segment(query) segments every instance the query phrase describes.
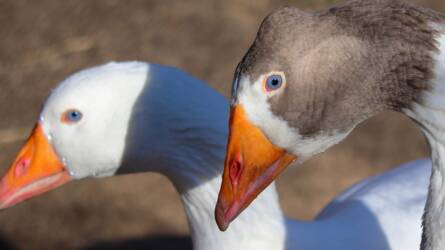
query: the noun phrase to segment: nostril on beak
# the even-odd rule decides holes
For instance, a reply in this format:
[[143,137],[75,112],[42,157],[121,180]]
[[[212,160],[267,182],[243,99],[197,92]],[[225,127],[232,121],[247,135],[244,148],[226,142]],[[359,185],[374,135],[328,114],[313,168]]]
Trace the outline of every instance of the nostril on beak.
[[19,177],[26,173],[26,172],[30,165],[31,161],[30,159],[26,158],[21,158],[16,164],[15,170],[14,175],[15,173],[15,177]]
[[235,159],[231,162],[229,172],[230,177],[232,185],[237,187],[239,180],[242,170],[242,162],[240,158],[241,157],[235,157]]

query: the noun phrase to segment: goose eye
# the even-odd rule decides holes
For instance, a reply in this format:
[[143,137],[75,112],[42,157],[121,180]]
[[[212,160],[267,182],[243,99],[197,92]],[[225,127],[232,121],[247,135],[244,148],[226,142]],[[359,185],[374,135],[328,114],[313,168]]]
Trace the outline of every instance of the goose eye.
[[76,123],[80,121],[82,119],[83,115],[79,110],[71,109],[66,111],[62,114],[62,115],[61,119],[63,123]]
[[282,76],[277,74],[273,74],[268,77],[266,81],[266,90],[270,92],[278,89],[283,85],[283,78]]

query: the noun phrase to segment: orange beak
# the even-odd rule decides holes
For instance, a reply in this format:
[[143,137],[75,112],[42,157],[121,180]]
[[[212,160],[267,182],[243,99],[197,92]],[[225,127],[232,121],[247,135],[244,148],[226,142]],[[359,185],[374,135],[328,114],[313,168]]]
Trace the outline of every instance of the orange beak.
[[67,182],[71,179],[52,147],[47,140],[39,123],[34,129],[33,132],[7,172],[0,182],[0,209],[5,209],[23,201],[53,189]]
[[261,130],[252,124],[247,118],[242,105],[232,106],[229,123],[230,129],[222,183],[215,212],[216,221],[221,230],[225,231],[231,222],[280,174],[297,157],[287,153],[285,150],[275,146],[268,140]]

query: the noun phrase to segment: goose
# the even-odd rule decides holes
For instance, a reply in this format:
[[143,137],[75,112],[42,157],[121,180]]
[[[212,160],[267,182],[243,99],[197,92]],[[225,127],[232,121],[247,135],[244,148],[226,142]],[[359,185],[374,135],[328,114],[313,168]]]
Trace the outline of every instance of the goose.
[[[199,80],[175,68],[140,62],[121,62],[106,64],[78,72],[61,82],[50,94],[43,107],[40,118],[31,135],[2,180],[0,186],[0,208],[4,209],[57,187],[69,181],[90,177],[102,178],[117,175],[145,172],[158,172],[166,176],[174,185],[181,198],[189,224],[194,248],[199,250],[280,249],[290,250],[299,249],[359,249],[380,250],[391,249],[410,250],[420,242],[421,231],[419,226],[426,197],[428,180],[432,163],[428,160],[420,160],[358,184],[334,199],[313,222],[304,222],[285,218],[279,204],[276,190],[273,183],[235,223],[227,232],[221,233],[214,221],[214,207],[221,182],[228,131],[227,121],[229,110],[229,104],[226,99]],[[399,190],[407,190],[400,196]]]
[[445,249],[445,184],[443,180],[445,169],[445,15],[426,8],[404,3],[398,0],[353,0],[312,14],[293,7],[285,7],[272,12],[263,22],[252,45],[237,67],[232,87],[232,94],[229,138],[222,184],[215,212],[218,225],[223,231],[252,200],[288,166],[293,162],[297,165],[343,140],[358,124],[382,111],[387,110],[402,112],[415,121],[423,132],[430,146],[433,165],[423,223],[422,249]]

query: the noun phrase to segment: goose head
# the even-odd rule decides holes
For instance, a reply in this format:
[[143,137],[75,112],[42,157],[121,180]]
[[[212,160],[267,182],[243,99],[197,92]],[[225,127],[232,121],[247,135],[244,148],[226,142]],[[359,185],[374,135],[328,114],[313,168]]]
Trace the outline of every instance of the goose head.
[[[269,184],[288,166],[293,162],[300,164],[312,156],[325,150],[344,139],[359,123],[385,109],[399,111],[409,107],[413,101],[419,100],[421,90],[426,88],[432,76],[433,65],[432,54],[436,50],[434,38],[435,31],[426,22],[410,23],[412,31],[400,36],[400,23],[394,23],[392,18],[393,8],[416,12],[422,18],[427,18],[411,7],[401,4],[397,1],[351,1],[344,5],[316,13],[307,13],[292,7],[283,8],[274,12],[263,21],[254,42],[238,66],[233,82],[230,121],[230,129],[223,180],[216,209],[216,220],[223,231],[235,217]],[[402,12],[397,18],[409,20]]]
[[[181,147],[174,139],[176,134],[184,134],[171,124],[179,123],[185,125],[192,123],[188,118],[198,111],[194,108],[186,109],[194,103],[180,97],[189,90],[194,92],[204,91],[204,84],[173,68],[139,62],[130,62],[126,63],[112,63],[81,71],[69,77],[58,85],[51,93],[44,104],[38,121],[32,133],[0,183],[0,208],[7,208],[25,200],[55,188],[70,181],[90,177],[106,177],[121,173],[141,172],[139,165],[144,165],[144,171],[168,171],[165,167],[165,159],[179,158],[184,155],[177,155]],[[218,96],[215,101],[220,107],[225,108],[223,97]],[[201,145],[208,148],[215,147],[224,149],[224,142],[219,145],[206,146],[203,138]],[[221,130],[223,135],[227,132],[223,124]],[[177,150],[167,150],[175,144]],[[208,98],[216,98],[209,93]],[[208,103],[212,107],[212,100]],[[175,111],[180,109],[184,112]]]
[[143,64],[110,64],[82,71],[73,75],[65,80],[51,92],[42,109],[39,120],[22,149],[2,180],[0,187],[0,208],[7,208],[27,199],[55,188],[72,180],[88,177],[102,177],[112,175],[116,172],[121,163],[128,124],[133,105],[139,92],[144,86],[146,74],[130,74],[135,71],[142,72],[148,70]]

